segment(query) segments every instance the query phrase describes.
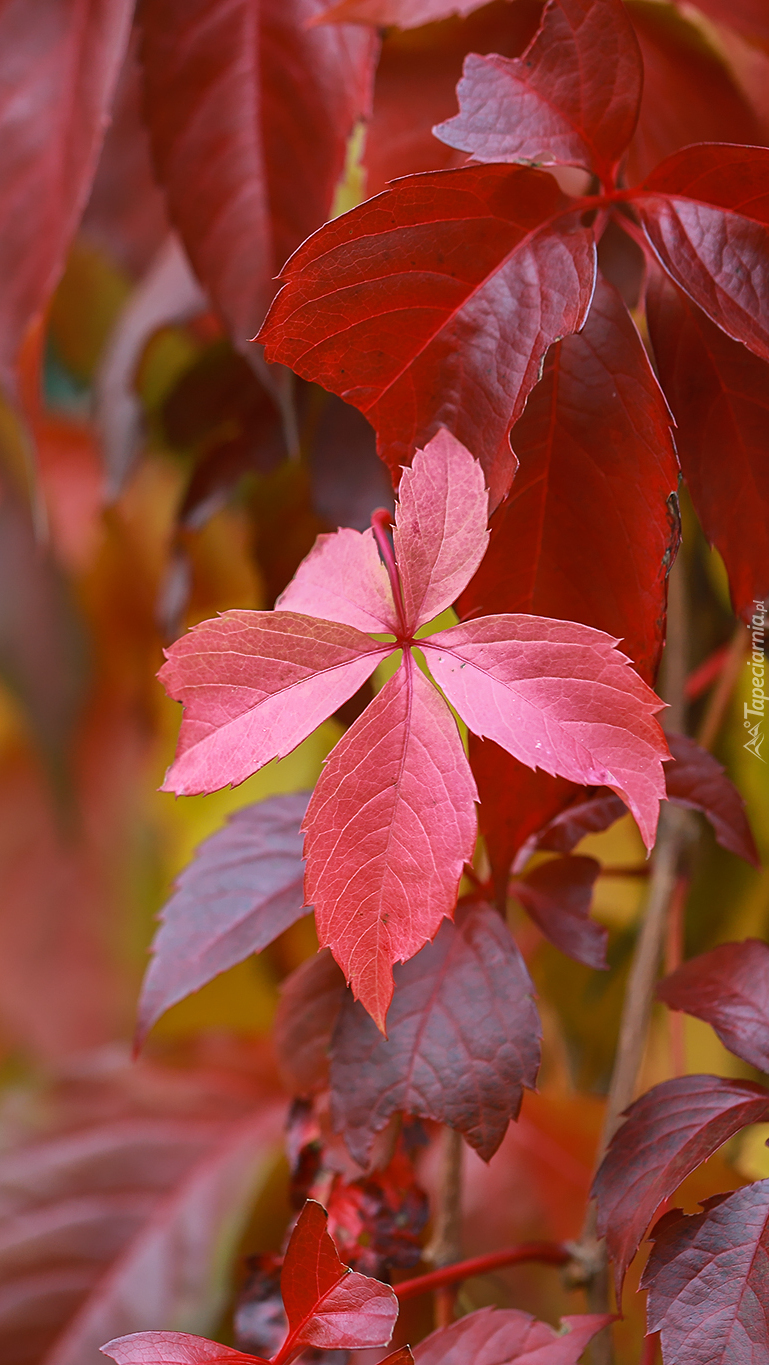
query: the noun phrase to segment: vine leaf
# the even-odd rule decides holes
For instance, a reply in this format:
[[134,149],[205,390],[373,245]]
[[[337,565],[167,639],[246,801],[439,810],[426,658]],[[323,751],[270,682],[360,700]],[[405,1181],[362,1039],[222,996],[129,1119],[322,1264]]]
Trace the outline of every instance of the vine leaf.
[[490,1159],[519,1111],[524,1087],[534,1088],[538,1068],[540,1030],[531,981],[513,939],[497,912],[484,905],[459,906],[455,924],[444,922],[435,939],[408,962],[395,969],[396,991],[388,1019],[388,1038],[383,1038],[360,1005],[346,998],[331,1043],[331,1094],[334,1119],[356,1161],[366,1164],[375,1136],[398,1111],[448,1124],[459,1131],[486,1161]]
[[596,1176],[592,1192],[597,1202],[599,1235],[605,1236],[615,1267],[618,1300],[625,1274],[659,1205],[672,1194],[684,1178],[745,1125],[766,1120],[769,1116],[769,1091],[756,1084],[708,1075],[691,1075],[666,1081],[649,1090],[626,1111],[625,1122],[614,1136]]
[[647,1331],[660,1331],[664,1358],[672,1365],[693,1365],[693,1361],[715,1365],[747,1365],[766,1356],[769,1349],[769,1325],[766,1314],[765,1268],[769,1243],[769,1180],[762,1180],[727,1195],[717,1195],[703,1202],[703,1213],[687,1216],[677,1209],[663,1216],[653,1231],[654,1246],[640,1286],[647,1289]]
[[657,994],[670,1008],[682,1010],[709,1023],[729,1050],[761,1071],[769,1072],[769,945],[757,939],[748,939],[742,942],[725,943],[686,962],[657,986]]
[[468,1314],[449,1326],[434,1332],[416,1347],[414,1354],[415,1365],[465,1365],[469,1361],[488,1361],[490,1365],[508,1365],[518,1360],[524,1365],[576,1365],[586,1346],[595,1334],[613,1320],[612,1315],[592,1314],[566,1316],[562,1320],[561,1332],[520,1310],[483,1308]]
[[[353,989],[382,1030],[392,994],[392,965],[413,956],[453,912],[463,864],[472,856],[476,832],[475,785],[454,718],[431,679],[418,667],[413,650],[421,650],[435,682],[474,734],[491,738],[519,760],[579,783],[609,784],[632,808],[648,846],[653,843],[667,747],[655,715],[661,702],[631,668],[611,636],[579,624],[522,614],[479,618],[425,637],[415,633],[461,591],[487,547],[487,495],[480,466],[454,437],[442,430],[404,475],[391,544],[384,529],[388,514],[374,513],[371,532],[344,531],[323,539],[305,560],[274,612],[232,611],[195,627],[169,649],[160,676],[170,694],[185,704],[178,754],[163,787],[185,795],[241,782],[271,759],[287,753],[370,677],[379,661],[401,648],[400,667],[333,749],[305,813],[305,902],[314,905],[321,946],[330,946]],[[389,644],[374,640],[351,623],[363,617],[396,636]],[[321,617],[333,602],[342,621]],[[374,556],[376,540],[386,569]]]
[[611,182],[617,164],[633,134],[637,122],[643,78],[641,55],[627,9],[617,0],[549,0],[538,32],[521,58],[468,55],[457,91],[461,113],[433,130],[441,140],[483,162],[520,162],[539,165],[574,165],[593,170],[601,180]]
[[223,828],[206,840],[179,878],[174,893],[161,912],[161,925],[152,943],[152,960],[145,976],[138,1008],[137,1040],[142,1041],[153,1024],[170,1006],[203,986],[220,973],[264,948],[306,912],[300,826],[309,799],[306,792],[272,797],[236,812]]

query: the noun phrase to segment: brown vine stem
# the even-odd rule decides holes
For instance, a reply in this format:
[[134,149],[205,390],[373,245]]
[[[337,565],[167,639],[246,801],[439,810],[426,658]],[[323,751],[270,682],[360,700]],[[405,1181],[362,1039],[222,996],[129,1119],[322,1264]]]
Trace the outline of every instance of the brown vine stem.
[[[461,1260],[462,1188],[463,1145],[461,1134],[447,1127],[443,1131],[443,1161],[433,1237],[425,1253],[425,1258],[434,1265],[439,1272]],[[457,1277],[442,1278],[436,1287],[435,1308],[436,1327],[448,1326],[454,1319]]]
[[553,1242],[530,1242],[455,1263],[393,1286],[395,1294],[401,1301],[457,1283],[472,1276],[490,1273],[495,1270],[522,1263],[533,1262],[563,1266],[571,1259],[571,1252],[565,1245]]
[[[666,802],[662,804],[645,906],[629,974],[604,1123],[596,1159],[598,1165],[621,1121],[622,1113],[633,1100],[644,1053],[653,1000],[653,994],[666,935],[669,908],[682,871],[682,864],[690,837],[690,813]],[[662,690],[668,706],[664,719],[667,730],[681,732],[685,727],[685,685],[688,668],[687,648],[688,642],[686,588],[683,559],[678,557],[669,580],[668,627]],[[590,1203],[580,1239],[573,1247],[573,1259],[565,1272],[567,1284],[585,1287],[589,1312],[609,1312],[610,1302],[608,1264],[604,1242],[598,1240],[595,1205]],[[609,1328],[597,1335],[591,1347],[592,1365],[611,1365],[614,1350]]]

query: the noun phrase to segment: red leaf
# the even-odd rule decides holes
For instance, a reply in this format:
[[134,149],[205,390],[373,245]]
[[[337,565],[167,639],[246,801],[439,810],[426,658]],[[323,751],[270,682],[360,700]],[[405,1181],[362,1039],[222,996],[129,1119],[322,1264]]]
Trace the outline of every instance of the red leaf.
[[414,1358],[410,1348],[406,1346],[387,1356],[381,1363],[381,1365],[414,1365]]
[[756,867],[760,867],[760,859],[746,815],[744,803],[739,792],[716,759],[686,735],[668,734],[667,739],[674,762],[666,763],[665,778],[668,799],[676,804],[703,812],[713,827],[717,842]]
[[531,982],[515,943],[499,915],[486,905],[458,909],[455,925],[444,923],[434,941],[395,972],[397,988],[388,1018],[388,1036],[385,1040],[359,1006],[348,999],[339,1018],[331,1048],[331,1082],[334,1119],[355,1159],[365,1166],[376,1134],[396,1111],[437,1120],[458,1129],[486,1161],[491,1158],[520,1107],[523,1086],[534,1088],[539,1061],[539,1026]]
[[766,286],[766,260],[769,253],[769,148],[703,144],[672,154],[647,179],[634,202],[650,242],[666,271],[720,328],[764,359],[769,359],[769,293]]
[[647,1311],[648,1332],[659,1331],[666,1365],[754,1365],[769,1353],[769,1325],[766,1312],[766,1261],[769,1248],[769,1180],[762,1180],[725,1196],[716,1196],[703,1202],[703,1213],[687,1217],[677,1210],[663,1218],[654,1231],[655,1245],[644,1272],[642,1287],[648,1288]]
[[461,113],[433,130],[440,139],[484,162],[516,161],[540,165],[557,164],[575,165],[592,169],[604,183],[613,184],[614,171],[635,129],[643,79],[641,53],[625,7],[619,0],[549,0],[539,31],[521,58],[468,55],[457,91]]
[[[478,820],[490,862],[497,896],[501,902],[506,898],[510,868],[520,850],[582,790],[579,786],[539,769],[531,769],[491,741],[481,741],[471,734],[469,748],[471,767],[477,783],[479,799]],[[622,815],[626,809],[625,804],[611,794]],[[556,851],[569,852],[581,835],[570,846]]]
[[755,610],[754,603],[769,596],[769,372],[765,362],[731,339],[658,272],[654,272],[647,297],[647,320],[662,383],[677,421],[677,441],[683,472],[706,537],[718,548],[726,565],[735,610],[747,620]]
[[598,1234],[606,1237],[608,1250],[614,1262],[618,1301],[624,1276],[659,1205],[674,1192],[684,1179],[742,1127],[769,1118],[769,1090],[749,1082],[723,1079],[715,1076],[692,1075],[661,1082],[627,1109],[625,1122],[615,1135],[594,1180],[592,1192],[598,1204]]
[[0,379],[13,390],[19,348],[29,325],[40,317],[64,267],[66,254],[88,197],[116,83],[127,42],[133,5],[124,0],[60,0],[41,9],[22,0],[7,0],[0,15],[0,46],[6,54],[0,124],[0,177],[3,187],[3,211],[0,238],[0,272],[4,282],[0,326]]
[[280,360],[361,408],[377,431],[379,451],[397,479],[402,466],[443,424],[481,460],[494,504],[507,492],[515,465],[507,441],[508,429],[520,414],[550,342],[583,326],[593,289],[595,250],[591,230],[584,228],[552,178],[541,171],[497,166],[473,166],[421,176],[410,176],[318,232],[296,252],[281,276],[286,281],[259,335],[269,360]]
[[186,795],[213,791],[228,784],[236,786],[268,762],[291,751],[360,687],[391,647],[379,645],[352,627],[286,612],[231,611],[195,627],[166,651],[167,661],[158,674],[170,695],[185,705],[176,760],[168,772],[162,789]]
[[326,1211],[316,1202],[308,1201],[303,1208],[288,1245],[281,1277],[281,1288],[289,1325],[289,1333],[276,1359],[276,1365],[291,1360],[304,1345],[327,1350],[364,1348],[385,1345],[390,1339],[398,1313],[397,1299],[389,1286],[349,1270],[340,1260],[326,1228]]
[[638,124],[628,152],[624,175],[631,185],[649,175],[663,158],[689,144],[702,142],[761,143],[760,126],[723,59],[704,40],[701,26],[670,5],[652,7],[643,0],[630,0],[628,10],[643,57],[644,80]]
[[477,566],[486,542],[485,495],[478,466],[457,440],[443,431],[416,458],[403,480],[392,547],[378,513],[372,526],[387,570],[397,620],[393,619],[372,538],[347,531],[322,541],[301,567],[285,597],[310,611],[335,605],[341,615],[392,626],[397,640],[379,646],[353,626],[289,612],[233,612],[198,627],[172,647],[161,675],[171,694],[187,702],[178,755],[165,787],[187,793],[241,781],[269,759],[289,751],[373,672],[377,659],[403,647],[401,667],[335,748],[313,794],[305,820],[306,898],[314,904],[320,941],[331,948],[358,996],[381,1027],[392,995],[392,963],[411,957],[452,913],[463,862],[470,858],[475,840],[474,782],[453,717],[437,691],[415,665],[412,650],[418,644],[436,670],[445,692],[476,733],[488,733],[524,761],[580,781],[616,784],[638,815],[648,841],[652,839],[662,779],[659,758],[668,751],[653,715],[660,703],[602,631],[537,617],[504,615],[487,618],[417,641],[414,634],[420,623],[447,604]]
[[116,1338],[99,1349],[121,1365],[231,1365],[243,1365],[248,1362],[252,1365],[265,1365],[261,1358],[249,1355],[207,1339],[181,1332],[167,1331],[149,1331]]
[[467,17],[436,25],[427,33],[400,33],[392,29],[385,34],[376,76],[372,116],[367,128],[363,157],[368,198],[384,189],[391,180],[403,175],[448,168],[462,164],[464,157],[437,140],[431,131],[435,124],[448,118],[456,112],[456,87],[466,53],[498,53],[509,57],[521,55],[541,22],[542,7],[538,0],[495,0]]
[[274,290],[273,277],[290,252],[329,216],[336,185],[343,170],[347,139],[357,119],[369,109],[376,39],[362,29],[306,26],[320,8],[318,0],[240,0],[223,5],[216,0],[152,0],[142,8],[145,107],[159,179],[166,189],[171,217],[179,230],[196,271],[238,343],[254,336]]
[[589,917],[594,884],[601,865],[591,857],[567,856],[540,864],[511,883],[510,891],[524,906],[531,917],[548,939],[569,956],[594,968],[602,969],[607,966],[605,954],[608,930]]
[[621,795],[635,815],[648,848],[654,843],[659,798],[665,794],[661,763],[668,750],[654,714],[662,703],[629,666],[627,658],[614,649],[615,641],[604,633],[574,623],[520,615],[500,615],[467,622],[420,641],[433,675],[452,704],[474,734],[493,739],[522,761],[581,784],[606,784]]
[[356,994],[381,1028],[392,996],[392,963],[412,957],[436,932],[443,917],[452,915],[464,862],[472,856],[476,832],[474,784],[454,720],[439,695],[407,653],[397,672],[335,747],[316,786],[305,819],[306,895],[315,908],[320,943],[330,946]]
[[391,587],[371,527],[362,532],[345,527],[335,533],[318,536],[313,548],[302,562],[293,578],[276,602],[276,608],[339,621],[363,631],[396,633],[399,629]]
[[[548,354],[541,382],[535,387],[511,438],[521,463],[510,494],[493,518],[489,549],[480,568],[459,601],[462,618],[501,612],[526,612],[583,622],[617,636],[642,676],[650,682],[657,671],[664,632],[667,577],[679,540],[677,511],[673,503],[678,481],[678,464],[672,439],[670,414],[635,327],[616,290],[599,276],[595,297],[583,331],[558,343]],[[598,552],[603,572],[595,572]]]
[[300,825],[307,806],[307,793],[273,797],[239,811],[197,851],[197,855],[179,877],[174,894],[161,911],[161,925],[152,944],[153,959],[147,971],[138,1008],[138,1037],[140,1041],[165,1010],[232,966],[264,948],[307,911],[304,902],[304,864],[302,859]]
[[414,28],[455,15],[466,15],[486,4],[489,0],[337,0],[325,9],[314,22],[357,23],[386,27],[392,25],[402,28]]
[[590,1314],[566,1316],[561,1319],[564,1329],[559,1334],[548,1324],[536,1321],[531,1315],[516,1309],[482,1308],[431,1334],[414,1350],[415,1365],[493,1365],[510,1365],[514,1360],[529,1365],[576,1365],[587,1344],[595,1334],[613,1320],[612,1315]]
[[274,1024],[273,1041],[281,1073],[290,1092],[296,1095],[307,1095],[326,1087],[328,1079],[328,1051],[337,1017],[346,993],[344,978],[329,950],[325,949],[298,967],[283,984]]
[[769,1073],[769,945],[756,939],[748,939],[742,942],[726,943],[685,963],[657,986],[657,994],[670,1008],[682,1010],[710,1024],[728,1049],[761,1071]]

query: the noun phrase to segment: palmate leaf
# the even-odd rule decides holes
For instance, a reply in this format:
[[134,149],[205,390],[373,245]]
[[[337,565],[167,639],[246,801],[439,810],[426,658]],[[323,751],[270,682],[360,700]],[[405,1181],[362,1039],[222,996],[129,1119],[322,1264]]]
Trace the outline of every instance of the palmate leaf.
[[[285,754],[331,713],[398,646],[404,651],[399,669],[332,752],[305,815],[306,900],[314,905],[321,944],[330,946],[352,987],[382,1029],[392,994],[392,964],[413,956],[453,911],[463,863],[471,857],[475,836],[475,786],[454,719],[436,688],[417,666],[412,651],[418,643],[436,680],[471,731],[488,735],[525,762],[580,782],[610,784],[632,807],[648,845],[653,842],[667,748],[654,714],[661,704],[605,633],[575,624],[524,615],[481,618],[417,641],[414,633],[465,585],[485,550],[487,497],[479,466],[453,437],[441,432],[404,477],[391,548],[376,514],[374,522],[389,581],[385,580],[371,534],[346,531],[323,539],[301,567],[273,613],[236,611],[200,625],[170,648],[161,676],[170,694],[186,703],[178,755],[163,789],[189,793],[240,782],[274,756]],[[365,619],[395,634],[393,643],[377,643],[349,622]],[[318,619],[334,603],[342,621]]]

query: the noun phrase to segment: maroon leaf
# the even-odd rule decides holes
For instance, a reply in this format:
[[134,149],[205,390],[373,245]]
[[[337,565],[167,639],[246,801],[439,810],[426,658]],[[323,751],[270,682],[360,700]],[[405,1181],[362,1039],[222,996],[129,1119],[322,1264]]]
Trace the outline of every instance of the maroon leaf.
[[544,12],[541,28],[522,57],[511,60],[503,57],[468,55],[457,91],[461,113],[433,130],[443,142],[468,152],[478,161],[577,165],[592,169],[602,181],[612,184],[615,169],[635,129],[643,77],[641,53],[625,7],[619,0],[550,0]]
[[548,354],[541,382],[535,387],[511,438],[521,463],[510,494],[493,518],[490,545],[480,568],[459,601],[462,618],[499,612],[525,612],[579,621],[617,636],[641,674],[650,681],[657,670],[664,631],[667,577],[679,540],[677,511],[673,503],[678,479],[678,464],[672,439],[670,414],[635,327],[616,290],[600,277],[585,329],[557,344]]
[[281,1276],[281,1288],[289,1326],[289,1333],[275,1361],[275,1365],[290,1361],[304,1345],[328,1350],[361,1348],[385,1345],[389,1342],[398,1313],[397,1299],[389,1286],[350,1270],[341,1262],[326,1228],[327,1214],[320,1204],[309,1200],[305,1205],[289,1241]]
[[562,1318],[563,1329],[559,1334],[548,1324],[537,1321],[531,1315],[516,1309],[482,1308],[433,1333],[416,1347],[414,1355],[415,1365],[502,1365],[518,1361],[526,1365],[576,1365],[587,1344],[598,1331],[613,1320],[611,1315],[573,1315]]
[[726,943],[685,963],[657,986],[657,994],[670,1008],[682,1010],[709,1023],[729,1050],[763,1072],[769,1073],[769,945],[755,938],[736,943]]
[[764,360],[750,354],[715,325],[660,272],[653,273],[647,297],[648,323],[661,380],[677,422],[676,438],[685,478],[706,537],[718,549],[726,564],[735,611],[747,620],[754,611],[754,603],[769,597],[769,370]]
[[196,271],[238,342],[245,342],[257,330],[273,292],[275,273],[295,247],[329,216],[335,187],[343,169],[348,134],[369,108],[376,39],[365,30],[331,26],[307,28],[307,21],[320,11],[318,0],[242,0],[222,5],[216,0],[152,0],[142,7],[145,106],[159,179],[166,189],[171,217],[179,230]]
[[684,1178],[744,1126],[769,1118],[769,1091],[755,1084],[707,1075],[691,1075],[659,1083],[628,1108],[625,1122],[615,1135],[594,1180],[592,1192],[597,1202],[599,1235],[604,1235],[615,1267],[618,1300],[626,1271],[659,1205],[672,1194]]
[[[471,734],[469,745],[470,762],[477,783],[479,800],[478,819],[491,866],[496,893],[501,904],[506,899],[509,871],[520,849],[570,803],[583,788],[562,778],[553,776],[541,769],[531,769],[490,740],[482,741]],[[622,801],[611,794],[622,815],[627,809]],[[555,851],[569,852],[581,835],[567,848],[559,848]]]
[[703,1202],[703,1213],[685,1217],[678,1209],[663,1217],[654,1230],[655,1245],[644,1272],[642,1287],[648,1288],[647,1311],[648,1332],[659,1331],[666,1365],[755,1365],[769,1355],[769,1318],[767,1314],[767,1254],[769,1250],[769,1180],[762,1180],[726,1196],[718,1195]]
[[331,1054],[331,1081],[334,1122],[343,1133],[352,1154],[364,1165],[375,1137],[396,1110],[441,1121],[460,1131],[485,1160],[490,1159],[520,1107],[523,1086],[534,1087],[539,1060],[539,1025],[528,974],[513,940],[500,917],[486,905],[459,908],[455,924],[445,922],[433,942],[395,971],[396,989],[388,1020],[388,1037],[384,1039],[359,1004],[346,1000],[333,1038]]
[[579,798],[551,820],[536,836],[532,842],[536,848],[562,853],[569,853],[587,834],[603,832],[625,814],[626,808],[619,798],[605,788],[599,788],[595,794]]
[[280,277],[286,281],[260,334],[269,360],[279,360],[359,407],[378,432],[378,448],[397,480],[402,466],[443,424],[482,461],[494,504],[507,492],[515,465],[506,439],[510,426],[520,414],[550,342],[584,324],[594,282],[594,243],[551,177],[535,170],[497,166],[475,166],[408,178],[317,232],[294,256]]
[[0,115],[0,177],[3,187],[2,229],[0,233],[0,274],[4,282],[0,318],[0,380],[13,390],[19,348],[29,325],[39,318],[63,270],[66,254],[89,193],[115,87],[127,42],[133,5],[126,0],[57,0],[37,7],[24,0],[7,0],[0,14],[0,46],[5,55],[2,111]]
[[522,903],[533,920],[552,943],[574,959],[601,970],[607,966],[605,954],[608,930],[588,917],[595,880],[600,871],[600,863],[591,857],[567,856],[540,864],[511,883],[510,891]]
[[742,797],[717,760],[692,739],[683,735],[669,734],[667,738],[674,762],[665,763],[666,797],[675,804],[698,810],[705,814],[712,826],[718,843],[756,867],[760,867],[760,859],[747,818]]
[[346,993],[344,977],[328,949],[324,949],[299,966],[283,984],[274,1026],[273,1041],[280,1069],[288,1089],[295,1095],[307,1095],[326,1086],[328,1079],[328,1053],[335,1024]]
[[161,925],[152,944],[153,959],[147,971],[138,1008],[138,1036],[141,1040],[164,1011],[252,953],[259,952],[307,911],[304,902],[304,867],[300,826],[308,803],[307,793],[272,797],[236,812],[222,829],[206,840],[178,880],[174,894],[161,911]]
[[668,274],[720,328],[766,360],[769,355],[769,148],[703,144],[672,154],[647,178],[635,203],[648,238]]

